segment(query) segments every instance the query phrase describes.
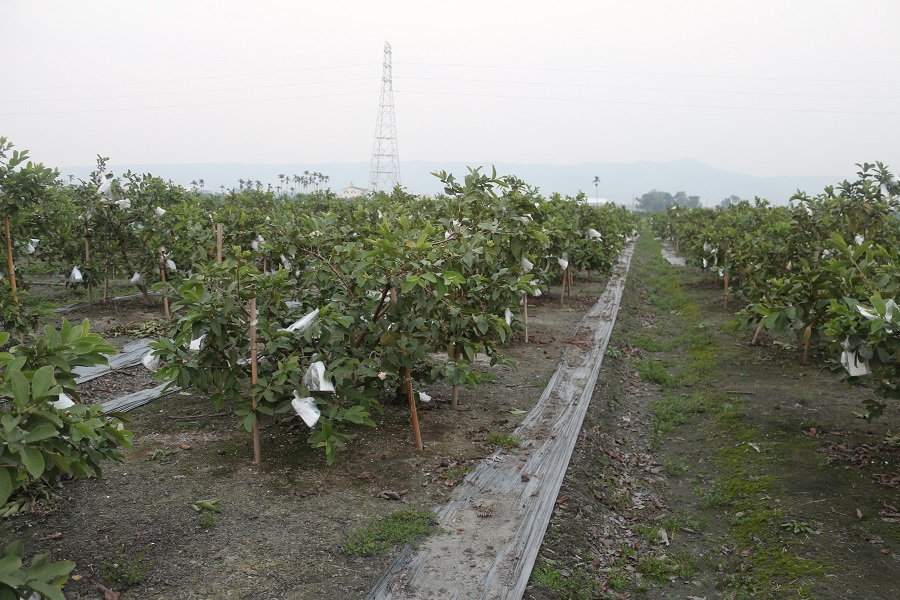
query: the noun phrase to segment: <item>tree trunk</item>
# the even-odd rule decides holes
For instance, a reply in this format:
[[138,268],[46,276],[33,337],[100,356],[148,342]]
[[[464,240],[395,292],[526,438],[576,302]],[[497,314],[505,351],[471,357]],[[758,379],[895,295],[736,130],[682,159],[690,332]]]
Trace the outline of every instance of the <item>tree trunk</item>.
[[9,218],[8,216],[4,218],[7,255],[8,271],[10,280],[11,290],[13,300],[17,307],[19,306],[19,302],[17,294],[17,285],[13,258],[11,236]]

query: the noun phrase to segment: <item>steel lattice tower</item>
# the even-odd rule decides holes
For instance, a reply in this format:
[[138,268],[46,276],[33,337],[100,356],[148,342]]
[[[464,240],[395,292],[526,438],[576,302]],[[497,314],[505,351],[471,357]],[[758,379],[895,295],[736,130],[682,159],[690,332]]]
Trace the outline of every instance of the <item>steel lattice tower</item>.
[[370,171],[371,190],[391,189],[400,183],[399,160],[393,98],[392,81],[392,54],[390,44],[385,41],[382,85]]

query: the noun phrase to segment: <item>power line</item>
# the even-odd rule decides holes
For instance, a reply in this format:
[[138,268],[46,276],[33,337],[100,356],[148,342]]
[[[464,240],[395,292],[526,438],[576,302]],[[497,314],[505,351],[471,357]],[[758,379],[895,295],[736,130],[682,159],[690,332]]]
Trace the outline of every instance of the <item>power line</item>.
[[243,100],[224,101],[201,103],[140,107],[105,108],[32,112],[0,113],[0,116],[14,116],[60,114],[89,113],[99,112],[103,113],[110,112],[117,112],[184,108],[251,103],[258,102],[274,102],[279,101],[331,97],[362,95],[369,95],[374,93],[370,91],[352,92],[273,98],[258,98]]
[[0,92],[17,91],[28,91],[62,89],[68,89],[133,85],[138,85],[192,81],[241,77],[247,77],[263,75],[277,75],[289,73],[362,67],[373,66],[373,63],[363,63],[361,64],[341,65],[325,67],[314,67],[298,69],[230,74],[226,75],[213,75],[193,77],[123,82],[108,82],[61,86],[55,86],[12,88],[0,88]]
[[224,92],[231,91],[246,91],[307,85],[338,83],[364,81],[371,81],[377,77],[365,77],[363,78],[355,78],[278,84],[255,86],[250,86],[187,91],[160,92],[141,94],[128,94],[124,95],[69,98],[18,100],[0,100],[0,103],[20,103],[77,101],[151,97]]
[[895,84],[900,83],[898,80],[850,80],[780,77],[774,77],[738,75],[704,74],[675,73],[605,70],[550,67],[512,66],[506,65],[474,65],[443,63],[411,62],[398,62],[396,64],[405,65],[432,66],[444,67],[502,69],[565,72],[634,75],[672,77],[684,77],[726,79],[740,79],[803,82],[838,83],[849,84]]
[[641,101],[608,100],[591,98],[562,98],[516,95],[488,94],[478,94],[447,92],[414,91],[396,90],[401,94],[415,94],[449,96],[460,96],[528,100],[536,100],[595,103],[604,104],[619,104],[648,106],[715,109],[760,111],[773,112],[788,112],[811,113],[868,115],[893,116],[900,115],[900,112],[860,111],[852,111],[816,109],[769,108],[765,107],[731,106],[668,103]]
[[563,83],[551,82],[478,79],[456,78],[420,77],[407,77],[401,76],[396,79],[404,80],[447,81],[452,82],[489,83],[569,87],[615,89],[643,91],[661,91],[691,93],[706,93],[787,97],[803,97],[845,99],[898,99],[900,96],[877,96],[855,95],[843,95],[837,94],[833,95],[798,93],[770,92],[717,90],[666,88],[654,87],[622,86],[599,84]]

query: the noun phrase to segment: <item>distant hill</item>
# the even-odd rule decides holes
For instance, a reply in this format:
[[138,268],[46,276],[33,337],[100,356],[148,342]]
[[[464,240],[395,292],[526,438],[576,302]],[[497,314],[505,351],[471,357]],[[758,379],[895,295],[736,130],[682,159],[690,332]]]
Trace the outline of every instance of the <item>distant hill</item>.
[[[668,162],[604,163],[587,163],[579,165],[516,164],[494,163],[499,175],[513,175],[538,188],[544,196],[557,192],[563,195],[576,195],[580,190],[592,198],[596,193],[593,183],[594,176],[600,176],[599,196],[616,202],[629,204],[632,198],[654,189],[670,192],[684,191],[690,195],[699,195],[704,205],[715,205],[730,195],[751,199],[758,196],[777,204],[784,204],[797,189],[813,194],[819,193],[826,186],[838,183],[852,175],[779,177],[759,177],[729,172],[712,167],[690,158]],[[203,178],[207,191],[236,188],[240,179],[262,182],[263,186],[279,186],[278,174],[301,175],[306,171],[322,173],[330,177],[328,187],[336,191],[348,186],[367,187],[369,163],[330,163],[310,165],[200,164],[110,165],[110,169],[117,175],[128,171],[148,173],[186,185]],[[442,192],[440,181],[430,173],[441,170],[451,172],[459,177],[467,173],[467,164],[417,161],[401,162],[401,184],[408,192],[431,195]],[[75,167],[60,170],[64,176],[72,175],[77,179],[87,178],[92,167]],[[472,164],[490,173],[491,164]]]

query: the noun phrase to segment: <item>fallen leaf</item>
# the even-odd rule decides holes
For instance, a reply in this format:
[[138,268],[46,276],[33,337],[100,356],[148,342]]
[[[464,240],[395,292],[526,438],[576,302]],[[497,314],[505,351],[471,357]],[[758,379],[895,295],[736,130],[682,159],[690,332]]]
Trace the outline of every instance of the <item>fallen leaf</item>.
[[663,543],[667,546],[670,544],[668,535],[666,530],[664,529],[660,529],[659,532],[660,539],[661,539]]
[[569,496],[565,495],[558,499],[555,503],[556,505],[560,505],[564,504],[569,500]]
[[119,600],[119,595],[115,592],[109,588],[108,588],[102,584],[98,583],[96,588],[103,593],[103,600]]
[[863,519],[863,515],[862,511],[858,508],[856,510],[856,514],[858,518],[859,519]]
[[189,444],[183,443],[184,444],[180,444],[179,447],[182,450],[191,450],[192,448]]
[[370,479],[374,477],[376,475],[372,472],[368,471],[364,471],[357,475],[357,478],[364,479]]
[[892,552],[890,548],[884,548],[880,550],[881,554],[888,555]]
[[752,447],[757,453],[761,452],[760,448],[757,444],[748,442],[748,445]]
[[71,578],[74,581],[81,581],[83,578],[83,576],[79,575],[75,574],[77,575],[72,575]]

